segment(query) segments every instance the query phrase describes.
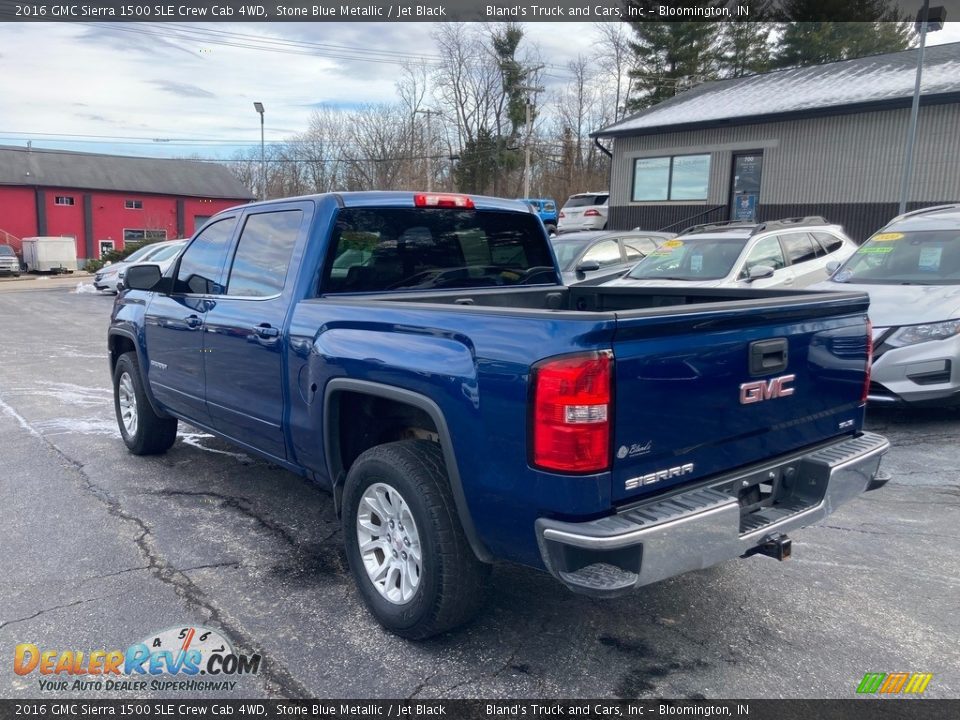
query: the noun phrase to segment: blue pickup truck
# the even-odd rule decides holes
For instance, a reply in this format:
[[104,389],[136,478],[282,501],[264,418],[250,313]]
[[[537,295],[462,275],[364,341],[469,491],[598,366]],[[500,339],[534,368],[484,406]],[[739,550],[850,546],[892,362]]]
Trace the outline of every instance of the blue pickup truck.
[[244,205],[213,216],[163,276],[156,265],[134,265],[114,306],[108,340],[116,413],[123,440],[134,455],[162,453],[176,440],[178,419],[207,430],[329,489],[341,516],[349,566],[365,603],[383,626],[407,638],[424,638],[456,626],[478,611],[491,562],[508,561],[546,570],[574,592],[611,597],[672,576],[745,555],[790,556],[789,532],[819,520],[883,480],[877,473],[887,440],[862,430],[871,348],[866,294],[738,289],[564,287],[542,223],[524,202],[460,195],[372,192],[322,195]]

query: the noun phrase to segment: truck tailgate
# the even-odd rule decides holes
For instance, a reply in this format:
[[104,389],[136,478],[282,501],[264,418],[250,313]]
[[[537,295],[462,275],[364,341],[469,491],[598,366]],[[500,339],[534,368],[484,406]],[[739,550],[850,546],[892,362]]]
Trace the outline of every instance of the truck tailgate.
[[719,309],[668,308],[650,312],[618,312],[614,342],[615,386],[612,498],[621,503],[855,431],[862,424],[864,377],[868,351],[866,297],[800,294],[771,301],[752,301]]

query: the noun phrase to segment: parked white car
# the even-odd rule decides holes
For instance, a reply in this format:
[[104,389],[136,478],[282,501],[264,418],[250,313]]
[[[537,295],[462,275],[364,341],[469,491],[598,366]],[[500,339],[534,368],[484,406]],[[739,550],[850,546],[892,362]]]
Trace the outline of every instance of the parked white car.
[[602,230],[606,228],[607,220],[609,193],[606,191],[599,192],[583,193],[571,195],[562,207],[558,217],[557,229],[558,233],[589,230]]
[[126,269],[135,264],[143,262],[151,262],[160,266],[161,272],[165,272],[175,259],[186,244],[186,238],[161,242],[152,243],[139,249],[123,260],[104,267],[94,275],[94,287],[98,290],[116,293],[123,289],[123,282]]
[[875,404],[960,405],[960,204],[921,209],[895,218],[871,238],[825,282],[811,289],[867,292],[870,297],[869,316],[873,325],[873,363],[868,400]]
[[786,287],[803,288],[826,279],[829,275],[827,265],[833,262],[843,262],[857,250],[857,244],[845,235],[841,227],[818,217],[806,217],[771,221],[757,224],[736,222],[705,224],[690,228],[675,238],[664,243],[655,251],[639,262],[625,275],[604,285],[708,287],[751,287],[755,288]]

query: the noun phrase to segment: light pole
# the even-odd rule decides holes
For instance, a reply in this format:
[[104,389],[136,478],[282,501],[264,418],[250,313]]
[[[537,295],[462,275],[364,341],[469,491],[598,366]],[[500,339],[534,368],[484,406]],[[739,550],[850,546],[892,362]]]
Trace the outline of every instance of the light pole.
[[929,8],[929,0],[924,0],[923,8],[918,13],[915,26],[920,35],[920,40],[914,90],[905,153],[904,164],[899,195],[899,207],[898,214],[905,214],[913,168],[913,157],[919,106],[926,35],[928,31],[936,31],[942,29],[946,14],[944,7]]
[[[530,141],[532,129],[532,123],[531,102],[529,94],[526,99],[525,108],[525,123],[524,156],[524,189],[523,196],[527,200],[530,196],[530,168],[531,156]],[[523,86],[517,89],[523,92],[532,93],[535,99],[536,93],[543,92],[546,88],[539,86]],[[529,76],[537,72],[546,66],[540,65],[529,69],[524,73]]]
[[427,115],[427,138],[426,163],[427,180],[426,187],[426,192],[432,192],[432,159],[431,155],[432,149],[433,137],[431,120],[433,115],[441,115],[441,112],[430,109],[420,110],[419,109],[414,112]]
[[260,102],[254,102],[255,111],[260,115],[261,133],[261,147],[260,170],[261,181],[260,186],[260,199],[265,200],[267,195],[266,188],[266,175],[265,154],[264,131],[264,105]]

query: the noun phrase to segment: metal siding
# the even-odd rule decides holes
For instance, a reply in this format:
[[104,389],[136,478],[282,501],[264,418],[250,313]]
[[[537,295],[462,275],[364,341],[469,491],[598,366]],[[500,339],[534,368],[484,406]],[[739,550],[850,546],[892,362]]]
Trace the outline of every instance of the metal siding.
[[[722,204],[727,202],[731,155],[734,150],[763,150],[764,162],[760,205],[875,204],[897,202],[909,110],[902,109],[783,122],[621,138],[615,139],[611,169],[611,207],[624,206],[639,208],[651,206],[630,203],[633,158],[704,151],[712,152],[709,204]],[[921,106],[910,200],[924,204],[946,200],[960,200],[960,104]],[[668,205],[678,209],[684,205]]]
[[650,231],[666,230],[678,233],[693,224],[712,222],[727,219],[727,204],[713,206],[700,204],[676,206],[657,204],[642,205],[614,207],[610,208],[607,225],[611,229],[626,229],[639,228]]

